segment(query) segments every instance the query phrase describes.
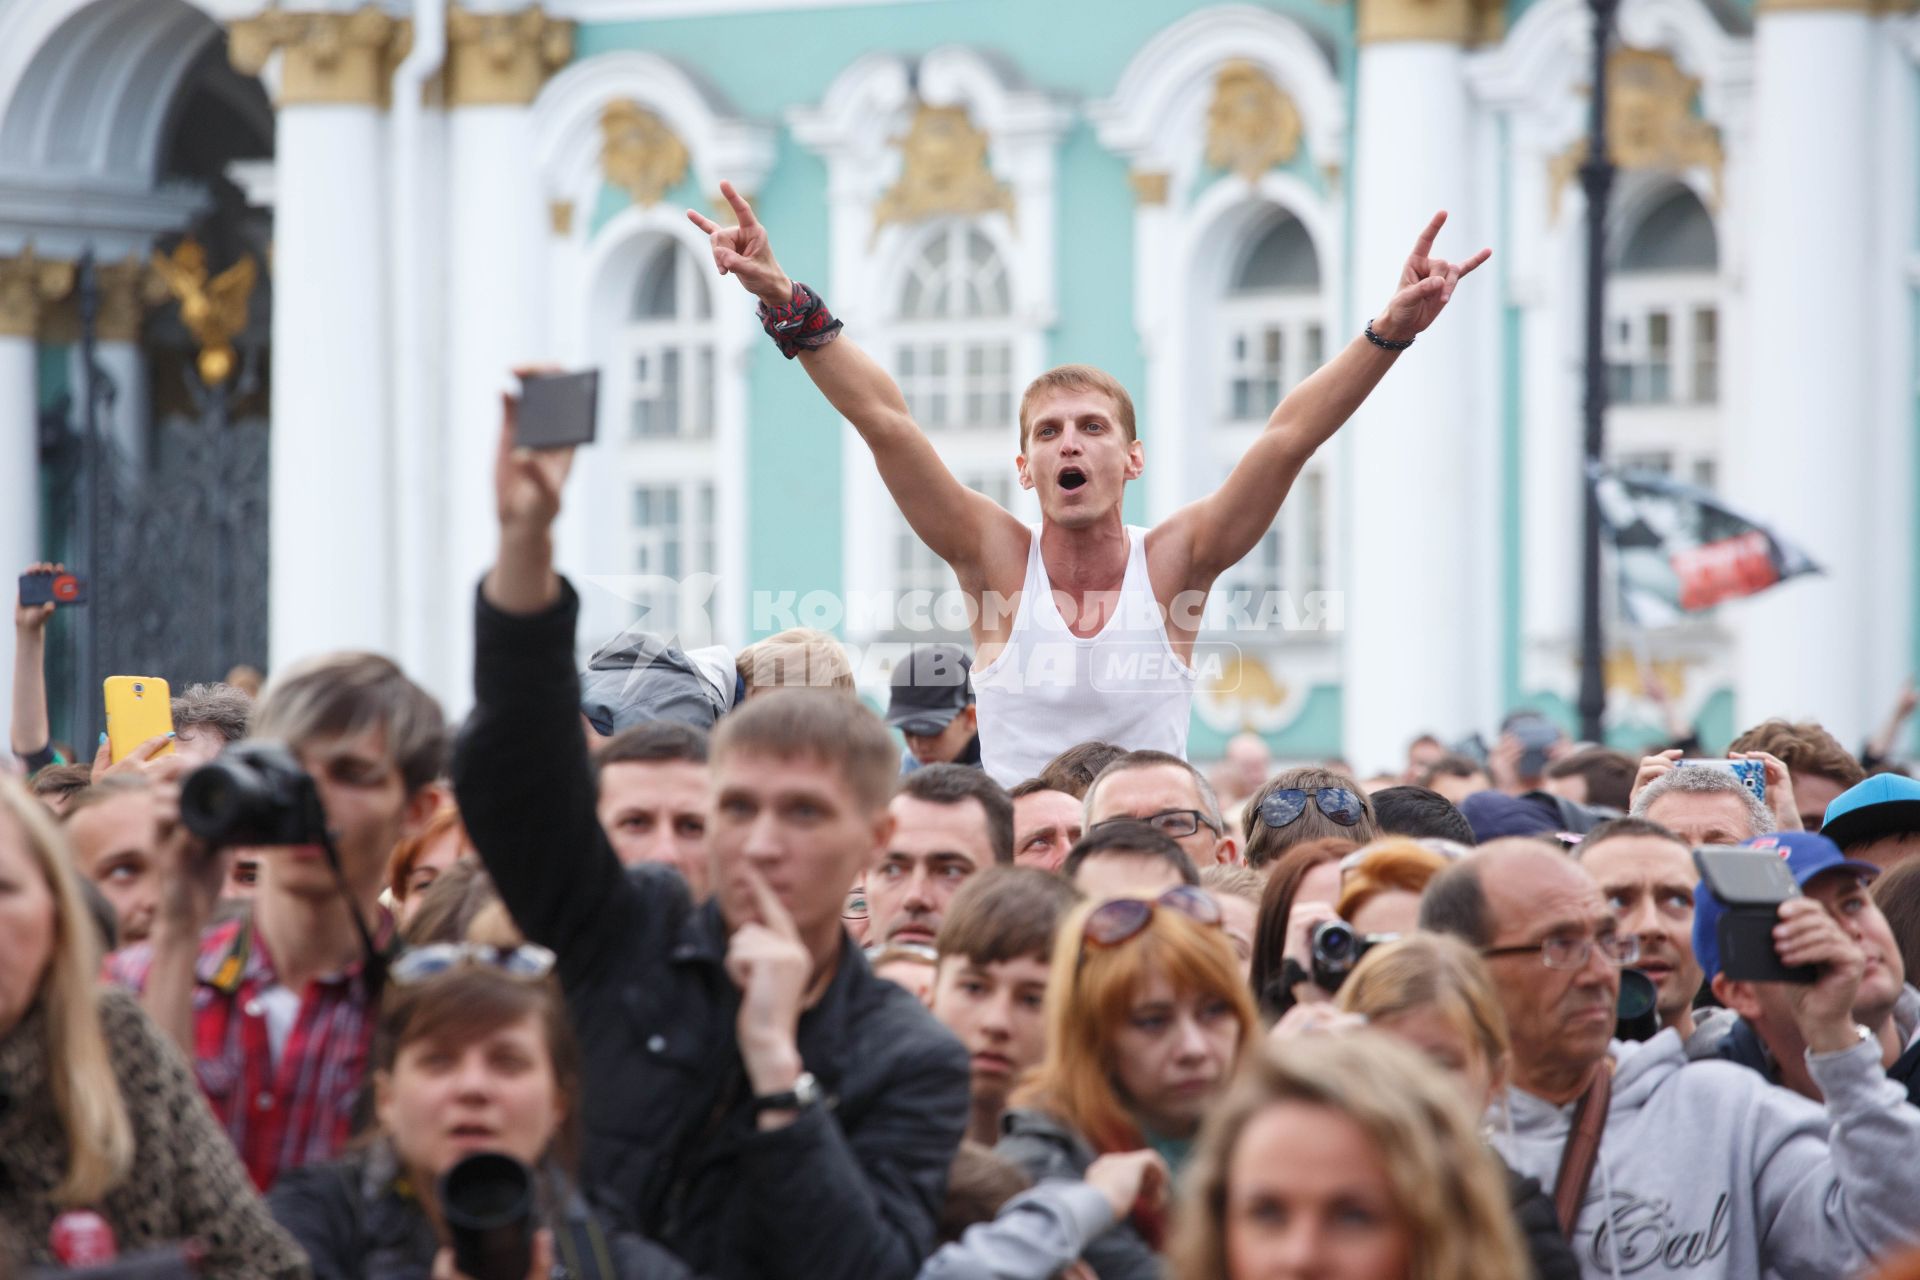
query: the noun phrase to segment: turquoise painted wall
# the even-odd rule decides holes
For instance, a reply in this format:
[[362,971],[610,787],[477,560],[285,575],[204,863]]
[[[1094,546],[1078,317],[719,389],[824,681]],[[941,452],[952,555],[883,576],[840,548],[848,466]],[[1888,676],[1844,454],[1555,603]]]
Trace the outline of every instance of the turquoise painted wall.
[[[579,28],[576,59],[624,49],[647,49],[686,65],[742,114],[780,125],[778,157],[756,198],[784,263],[798,279],[828,279],[826,173],[821,161],[794,142],[783,125],[789,108],[819,102],[832,79],[859,56],[879,50],[911,57],[950,42],[998,49],[1032,86],[1082,101],[1109,96],[1127,62],[1154,36],[1198,7],[1189,0],[1131,0],[1121,5],[1018,0],[934,0],[930,3],[596,24]],[[843,439],[837,419],[799,372],[769,347],[753,349],[747,374],[753,408],[747,434],[749,457],[726,462],[748,468],[748,590],[838,591],[841,585],[840,504]],[[1145,365],[1132,317],[1133,199],[1124,162],[1100,146],[1090,126],[1079,120],[1061,141],[1057,188],[1058,321],[1047,337],[1051,362],[1090,362],[1112,372],[1139,395],[1144,391]],[[1270,738],[1275,752],[1288,757],[1327,757],[1340,749],[1341,691],[1331,686],[1314,688],[1295,722]],[[1261,6],[1298,20],[1324,44],[1352,95],[1352,7],[1315,0],[1274,0]],[[608,188],[589,215],[596,230],[625,206],[625,193]],[[1225,739],[1195,719],[1193,749],[1201,757],[1218,753]],[[1145,520],[1145,490],[1134,484],[1124,500],[1127,520]],[[1293,168],[1316,187],[1326,181],[1311,157],[1302,157]],[[1327,283],[1345,297],[1350,258]],[[668,201],[711,204],[690,190],[675,190]],[[1154,423],[1141,422],[1142,437],[1152,451]],[[860,333],[861,317],[846,316],[850,332]]]

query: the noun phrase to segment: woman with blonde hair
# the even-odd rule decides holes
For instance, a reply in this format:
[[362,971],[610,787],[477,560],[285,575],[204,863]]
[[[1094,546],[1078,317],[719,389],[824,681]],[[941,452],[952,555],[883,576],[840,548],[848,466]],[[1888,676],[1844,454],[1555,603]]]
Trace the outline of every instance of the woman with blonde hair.
[[1525,1280],[1528,1265],[1503,1195],[1499,1166],[1477,1136],[1475,1116],[1458,1093],[1410,1048],[1379,1031],[1359,1031],[1349,1035],[1304,1037],[1258,1052],[1208,1122],[1192,1163],[1169,1255],[1176,1280],[1249,1280],[1279,1274],[1358,1280]]
[[[1484,962],[1468,945],[1450,936],[1417,932],[1369,951],[1339,990],[1337,1008],[1421,1051],[1454,1082],[1463,1100],[1477,1116],[1498,1105],[1505,1088],[1510,1041],[1500,1002]],[[1554,1207],[1536,1180],[1515,1173],[1490,1152],[1505,1174],[1509,1207],[1524,1236],[1535,1276],[1542,1280],[1577,1280],[1580,1270],[1555,1218]]]
[[58,831],[46,810],[12,779],[0,778],[0,1096],[10,1104],[0,1110],[0,1221],[9,1225],[27,1264],[55,1262],[50,1233],[61,1214],[86,1213],[104,1221],[121,1253],[189,1243],[202,1252],[196,1274],[212,1277],[281,1277],[307,1274],[303,1255],[272,1222],[178,1052],[144,1016],[131,994],[99,986],[96,936]]
[[[1257,1033],[1256,1013],[1232,948],[1222,932],[1220,907],[1207,893],[1179,885],[1155,900],[1125,898],[1081,905],[1063,922],[1055,946],[1045,1008],[1047,1039],[1043,1060],[1014,1096],[997,1153],[1021,1167],[1033,1181],[1082,1178],[1096,1157],[1147,1148],[1160,1153],[1176,1181],[1204,1114],[1229,1084],[1239,1060]],[[1165,1222],[1157,1204],[1136,1204],[1124,1223],[1093,1240],[1082,1258],[1100,1280],[1159,1277]]]

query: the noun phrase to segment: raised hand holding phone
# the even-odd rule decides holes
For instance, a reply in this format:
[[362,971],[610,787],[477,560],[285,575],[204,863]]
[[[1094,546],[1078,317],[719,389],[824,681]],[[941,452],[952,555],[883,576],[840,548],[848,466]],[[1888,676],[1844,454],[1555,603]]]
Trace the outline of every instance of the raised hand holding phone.
[[[551,606],[560,596],[559,580],[553,569],[552,525],[561,510],[563,489],[574,457],[572,447],[528,449],[516,442],[520,399],[510,394],[502,394],[502,419],[496,448],[495,496],[500,535],[499,554],[483,585],[483,595],[494,606],[510,614],[535,614]],[[522,377],[550,372],[542,369],[516,370]]]

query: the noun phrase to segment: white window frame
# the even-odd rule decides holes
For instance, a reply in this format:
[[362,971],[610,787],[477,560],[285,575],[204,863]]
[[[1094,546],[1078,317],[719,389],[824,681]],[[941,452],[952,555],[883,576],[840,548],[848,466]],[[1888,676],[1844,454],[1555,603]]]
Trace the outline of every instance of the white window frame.
[[[1014,398],[1047,365],[1047,330],[1056,322],[1055,185],[1058,145],[1074,115],[1065,103],[1017,84],[998,63],[967,46],[941,46],[913,63],[892,54],[869,54],[836,76],[819,104],[788,113],[795,137],[827,164],[832,268],[827,300],[890,372],[896,367],[897,344],[887,331],[897,318],[906,273],[928,235],[939,233],[946,220],[876,226],[875,212],[883,194],[900,176],[901,158],[897,146],[918,106],[965,106],[972,124],[989,138],[988,168],[1012,195],[1013,216],[995,211],[961,220],[992,243],[1009,275],[1010,315],[991,324],[991,333],[1010,339]],[[898,610],[889,624],[880,609],[901,594],[896,536],[904,523],[878,475],[869,450],[849,424],[842,436],[843,584],[848,598],[842,637],[855,643],[898,635]],[[1018,422],[1011,416],[998,430],[929,433],[942,457],[963,483],[978,484],[1016,476]],[[1013,510],[1024,522],[1038,521],[1037,500],[1015,487]]]

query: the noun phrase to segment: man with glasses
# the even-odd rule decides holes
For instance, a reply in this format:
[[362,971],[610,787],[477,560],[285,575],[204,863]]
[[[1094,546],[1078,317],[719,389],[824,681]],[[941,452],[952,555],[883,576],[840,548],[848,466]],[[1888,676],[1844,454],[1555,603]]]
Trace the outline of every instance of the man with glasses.
[[1681,1041],[1669,1028],[1645,1043],[1612,1042],[1621,966],[1638,958],[1638,938],[1622,934],[1598,884],[1578,863],[1539,839],[1492,841],[1433,880],[1423,897],[1421,927],[1462,937],[1486,956],[1512,1035],[1511,1087],[1492,1141],[1512,1168],[1555,1188],[1579,1116],[1599,1114],[1599,1141],[1570,1236],[1586,1277],[1682,1272],[1692,1280],[1843,1276],[1920,1239],[1920,1113],[1882,1073],[1879,1049],[1853,1022],[1852,1006],[1865,968],[1863,955],[1817,901],[1799,898],[1783,905],[1774,943],[1787,964],[1816,966],[1819,981],[1795,991],[1791,1012],[1806,1042],[1806,1068],[1825,1094],[1825,1107],[1769,1085],[1756,1073],[1717,1062],[1687,1063]]
[[1180,844],[1153,826],[1129,819],[1115,819],[1092,828],[1076,843],[1059,873],[1086,898],[1098,901],[1123,897],[1155,898],[1177,886],[1198,887],[1199,873]]
[[1152,826],[1178,843],[1197,868],[1240,862],[1238,838],[1225,828],[1215,793],[1201,772],[1179,757],[1162,751],[1142,750],[1129,753],[1108,765],[1096,778],[1084,798],[1086,827],[1090,830],[1105,822],[1132,819]]

